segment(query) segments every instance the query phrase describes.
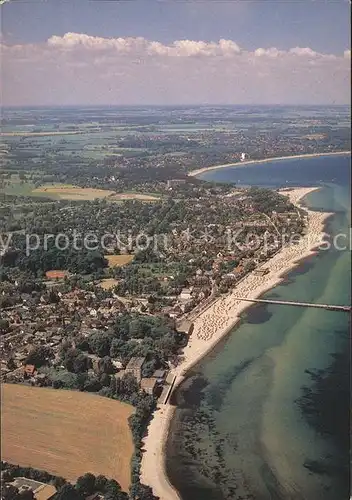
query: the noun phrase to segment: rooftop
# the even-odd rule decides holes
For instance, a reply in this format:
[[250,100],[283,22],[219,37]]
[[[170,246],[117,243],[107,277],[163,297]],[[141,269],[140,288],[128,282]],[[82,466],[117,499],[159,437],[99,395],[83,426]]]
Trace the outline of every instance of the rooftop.
[[153,377],[149,378],[142,378],[140,384],[141,388],[145,390],[148,389],[153,389],[157,383],[157,379]]
[[191,321],[187,320],[182,320],[177,326],[176,328],[178,332],[180,332],[188,334],[192,333],[193,328],[193,324]]
[[47,500],[53,496],[56,492],[56,488],[53,485],[44,483],[23,477],[18,477],[10,484],[20,489],[28,489],[32,490],[35,496],[36,500]]
[[60,279],[67,277],[68,273],[67,271],[59,270],[50,270],[45,273],[46,274],[46,278],[51,279],[61,278]]
[[126,367],[126,371],[127,370],[141,369],[144,363],[146,358],[144,357],[133,357],[129,362]]

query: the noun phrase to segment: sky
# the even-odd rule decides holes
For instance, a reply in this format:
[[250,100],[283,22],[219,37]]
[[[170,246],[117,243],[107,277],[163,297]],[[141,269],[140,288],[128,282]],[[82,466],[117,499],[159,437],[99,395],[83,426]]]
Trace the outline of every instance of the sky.
[[207,0],[5,0],[1,1],[1,100],[3,105],[198,104],[346,104],[350,102],[350,3],[346,0]]

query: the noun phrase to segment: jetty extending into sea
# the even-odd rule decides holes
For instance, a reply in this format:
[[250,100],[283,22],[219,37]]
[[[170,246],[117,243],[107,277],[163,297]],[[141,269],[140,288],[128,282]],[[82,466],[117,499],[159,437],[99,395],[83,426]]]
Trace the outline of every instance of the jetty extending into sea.
[[237,300],[259,303],[276,304],[290,306],[306,307],[321,308],[328,310],[334,311],[338,311],[351,312],[351,306],[345,305],[322,304],[318,303],[313,303],[290,301],[275,300],[265,299],[261,299],[249,298],[233,296],[234,299]]

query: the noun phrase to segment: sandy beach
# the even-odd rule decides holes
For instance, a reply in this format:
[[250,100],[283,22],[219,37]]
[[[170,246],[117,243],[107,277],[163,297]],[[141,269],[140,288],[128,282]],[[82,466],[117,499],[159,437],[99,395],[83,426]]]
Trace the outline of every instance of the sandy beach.
[[[228,334],[239,320],[239,315],[253,304],[235,299],[239,296],[247,298],[256,298],[277,285],[283,280],[283,276],[295,267],[299,261],[313,254],[321,242],[324,234],[324,225],[326,220],[331,214],[306,210],[308,215],[307,233],[298,244],[292,244],[283,248],[262,266],[270,270],[267,274],[260,276],[250,273],[229,293],[220,297],[194,319],[194,329],[187,346],[184,350],[183,360],[173,371],[175,378],[175,387],[182,382],[188,370],[215,346],[224,336]],[[159,496],[161,500],[180,500],[180,496],[169,482],[165,472],[165,447],[167,439],[169,426],[175,408],[169,404],[160,404],[157,409],[148,428],[148,434],[144,440],[144,451],[141,468],[141,482],[152,487],[155,495]],[[289,196],[291,202],[298,206],[303,197],[320,188],[298,188],[282,191],[285,195]]]
[[259,160],[254,160],[240,161],[236,163],[232,163],[214,166],[198,169],[191,172],[188,175],[193,177],[209,171],[221,169],[231,167],[236,167],[254,164],[265,163],[275,161],[292,159],[296,159],[314,157],[328,156],[335,155],[342,155],[351,154],[351,151],[340,151],[338,152],[331,152],[321,153],[305,154],[289,156],[279,157],[275,157],[267,158]]

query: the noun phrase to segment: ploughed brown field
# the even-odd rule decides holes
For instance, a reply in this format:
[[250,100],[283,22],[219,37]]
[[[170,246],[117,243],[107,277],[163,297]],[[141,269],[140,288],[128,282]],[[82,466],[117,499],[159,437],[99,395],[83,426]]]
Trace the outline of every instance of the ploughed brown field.
[[11,384],[2,384],[2,460],[12,463],[44,470],[72,481],[84,473],[102,474],[119,482],[123,490],[129,491],[131,472],[130,463],[134,448],[131,432],[128,423],[128,417],[134,412],[133,407],[127,404],[92,394],[73,391],[33,387]]
[[113,255],[109,254],[111,255],[104,255],[104,256],[108,261],[108,266],[111,267],[120,267],[129,263],[133,260],[134,256],[133,255],[125,254],[117,255]]
[[99,285],[99,286],[105,290],[109,290],[117,285],[118,285],[119,281],[115,279],[109,278],[105,279],[100,280]]

